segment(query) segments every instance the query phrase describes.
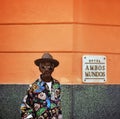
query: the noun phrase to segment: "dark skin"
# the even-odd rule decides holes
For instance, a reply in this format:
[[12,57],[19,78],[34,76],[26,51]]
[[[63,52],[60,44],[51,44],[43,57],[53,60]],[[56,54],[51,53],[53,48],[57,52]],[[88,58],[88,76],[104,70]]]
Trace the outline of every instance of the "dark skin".
[[46,82],[48,82],[52,81],[52,75],[51,77],[53,70],[54,72],[54,64],[50,63],[52,62],[45,61],[47,62],[40,63],[39,68],[39,69],[42,74],[41,75],[42,80]]

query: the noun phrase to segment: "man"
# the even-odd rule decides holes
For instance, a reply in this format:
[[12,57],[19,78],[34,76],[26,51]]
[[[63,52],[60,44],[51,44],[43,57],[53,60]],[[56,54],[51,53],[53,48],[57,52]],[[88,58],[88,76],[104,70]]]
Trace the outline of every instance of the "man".
[[62,119],[61,103],[60,96],[61,89],[60,84],[58,81],[51,76],[53,71],[55,70],[53,69],[59,65],[59,62],[55,59],[53,59],[52,55],[51,55],[48,53],[44,53],[42,57],[43,58],[38,59],[34,61],[35,65],[38,66],[41,73],[40,77],[31,85],[29,87],[21,105],[21,118],[24,119]]

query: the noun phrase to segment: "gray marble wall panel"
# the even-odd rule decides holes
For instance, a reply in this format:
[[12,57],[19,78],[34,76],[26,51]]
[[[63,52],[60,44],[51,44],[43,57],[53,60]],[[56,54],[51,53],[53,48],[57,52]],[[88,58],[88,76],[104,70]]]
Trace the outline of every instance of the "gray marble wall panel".
[[[62,85],[62,105],[63,115],[63,119],[120,119],[120,85]],[[20,110],[19,110],[22,99],[25,94],[28,85],[0,85],[0,119],[20,119]]]

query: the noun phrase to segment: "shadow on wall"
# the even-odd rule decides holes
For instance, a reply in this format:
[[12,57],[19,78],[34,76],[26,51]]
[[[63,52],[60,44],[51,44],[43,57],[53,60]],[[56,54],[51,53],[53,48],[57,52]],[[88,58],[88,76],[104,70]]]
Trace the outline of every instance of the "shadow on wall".
[[[120,85],[62,85],[62,103],[63,115],[63,119],[120,119]],[[26,90],[28,87],[28,85],[0,85],[0,105],[1,103],[0,110],[0,119],[20,119],[20,110],[19,110],[21,102],[26,92]]]

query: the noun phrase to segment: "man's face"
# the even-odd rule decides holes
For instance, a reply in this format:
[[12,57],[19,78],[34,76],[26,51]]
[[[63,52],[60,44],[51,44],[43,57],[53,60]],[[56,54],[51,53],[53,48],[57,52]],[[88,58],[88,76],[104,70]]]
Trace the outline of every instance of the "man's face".
[[39,69],[41,72],[43,76],[47,78],[47,77],[51,77],[52,72],[54,71],[54,64],[53,64],[50,62],[42,62],[44,63],[40,63],[39,68]]

